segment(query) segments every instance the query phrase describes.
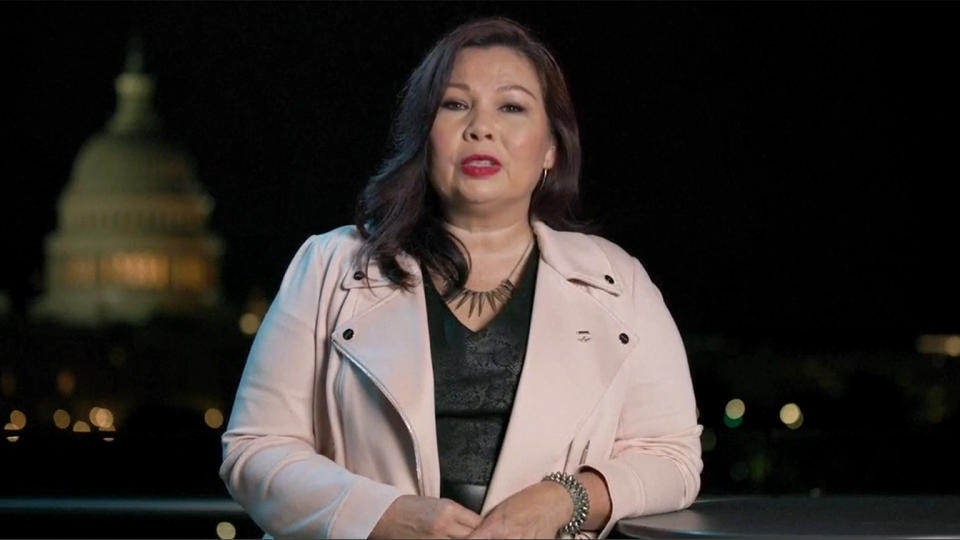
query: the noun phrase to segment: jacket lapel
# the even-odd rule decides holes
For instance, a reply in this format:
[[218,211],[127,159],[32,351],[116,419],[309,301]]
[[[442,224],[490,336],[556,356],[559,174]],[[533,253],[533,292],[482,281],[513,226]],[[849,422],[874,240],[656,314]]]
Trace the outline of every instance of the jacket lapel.
[[[581,286],[562,274],[548,261],[552,246],[547,241],[538,233],[543,259],[537,279],[527,352],[505,438],[483,508],[484,513],[517,491],[539,481],[566,453],[573,438],[609,386],[623,361],[636,344],[633,332],[619,321]],[[626,344],[621,341],[620,333],[626,334],[630,340]]]
[[[437,447],[434,401],[433,375],[424,294],[419,268],[414,263],[404,265],[417,279],[417,285],[408,292],[392,286],[388,288],[381,286],[390,284],[375,270],[370,271],[370,288],[364,287],[362,281],[348,276],[343,282],[344,286],[357,289],[350,293],[363,295],[360,301],[369,307],[360,307],[357,316],[338,323],[332,338],[333,342],[370,377],[397,410],[411,434],[421,495],[439,496],[439,461]],[[370,434],[374,440],[379,434]]]
[[[555,231],[536,220],[533,225],[541,253],[525,360],[503,444],[483,508],[484,513],[515,492],[539,480],[566,453],[575,434],[593,410],[637,341],[631,327],[616,318],[596,297],[606,294],[620,295],[620,276],[615,274],[605,254],[587,236]],[[422,277],[417,263],[404,254],[399,262],[416,277],[417,285],[407,292],[392,286],[372,264],[367,270],[368,282],[345,275],[341,285],[363,296],[362,305],[353,318],[338,323],[331,340],[372,379],[397,410],[411,432],[422,495],[439,496],[440,480],[436,430],[432,363]],[[621,342],[621,333],[627,335],[628,343]]]

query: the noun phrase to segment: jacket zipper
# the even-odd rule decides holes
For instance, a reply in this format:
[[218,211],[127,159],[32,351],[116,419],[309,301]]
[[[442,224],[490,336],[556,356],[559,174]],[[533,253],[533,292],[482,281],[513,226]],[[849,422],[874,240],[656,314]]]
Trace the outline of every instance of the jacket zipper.
[[420,495],[425,495],[420,454],[417,442],[412,428],[408,419],[391,395],[386,390],[384,386],[358,361],[338,344],[335,340],[331,340],[334,346],[343,356],[347,358],[371,380],[392,405],[401,418],[407,430],[414,450],[415,466]]

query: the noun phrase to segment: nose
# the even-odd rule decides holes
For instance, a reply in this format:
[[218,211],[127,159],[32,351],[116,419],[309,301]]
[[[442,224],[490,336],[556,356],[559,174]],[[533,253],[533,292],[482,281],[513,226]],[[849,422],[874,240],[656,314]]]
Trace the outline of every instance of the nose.
[[481,113],[473,114],[473,117],[470,123],[467,127],[464,133],[465,138],[472,141],[493,140],[493,132],[492,127],[486,116]]

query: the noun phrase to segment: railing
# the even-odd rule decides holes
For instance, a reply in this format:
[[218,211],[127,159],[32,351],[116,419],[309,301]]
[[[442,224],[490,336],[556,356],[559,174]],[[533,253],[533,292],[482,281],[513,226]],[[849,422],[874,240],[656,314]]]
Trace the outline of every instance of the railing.
[[0,537],[42,538],[257,538],[262,537],[263,533],[236,502],[228,499],[211,498],[25,498],[0,499]]

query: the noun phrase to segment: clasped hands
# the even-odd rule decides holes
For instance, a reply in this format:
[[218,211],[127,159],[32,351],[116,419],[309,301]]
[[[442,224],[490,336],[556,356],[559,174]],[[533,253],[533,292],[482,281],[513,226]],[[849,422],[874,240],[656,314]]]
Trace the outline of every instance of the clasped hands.
[[372,538],[555,538],[557,531],[569,521],[573,510],[573,501],[566,489],[555,482],[544,481],[532,485],[514,494],[503,501],[483,517],[451,500],[409,495],[400,496],[386,511],[371,533]]

